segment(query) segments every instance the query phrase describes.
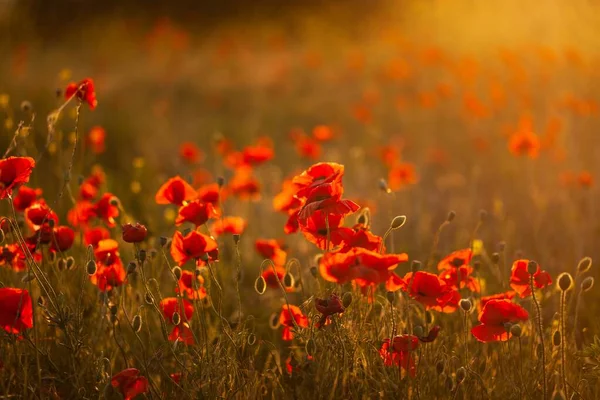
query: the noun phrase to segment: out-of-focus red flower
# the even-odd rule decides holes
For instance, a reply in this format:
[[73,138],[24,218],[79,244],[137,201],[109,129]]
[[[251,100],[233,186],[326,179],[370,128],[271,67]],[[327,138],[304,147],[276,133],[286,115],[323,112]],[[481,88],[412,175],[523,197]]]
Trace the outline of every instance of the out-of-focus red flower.
[[105,141],[106,137],[106,132],[103,127],[98,126],[94,126],[90,131],[87,137],[86,142],[89,147],[94,154],[100,154],[106,151]]
[[266,138],[261,138],[256,145],[250,146],[245,147],[242,153],[242,159],[244,164],[249,165],[258,165],[270,160],[274,157],[274,153],[271,141]]
[[22,289],[5,287],[0,289],[0,325],[7,333],[17,334],[33,327],[33,320],[32,301],[28,291]]
[[72,226],[77,227],[84,227],[88,225],[91,218],[95,216],[93,208],[95,206],[90,201],[80,200],[75,205],[72,209],[68,211],[67,219]]
[[79,192],[79,197],[83,200],[92,200],[97,196],[98,192],[98,188],[87,181],[85,181],[80,185]]
[[276,211],[285,212],[289,212],[293,210],[297,209],[302,205],[302,201],[296,197],[297,188],[291,179],[285,179],[283,183],[282,191],[274,197],[273,202],[273,206]]
[[325,325],[331,315],[344,313],[345,309],[341,300],[337,294],[333,293],[328,298],[324,299],[316,298],[315,301],[315,307],[319,313],[323,314],[322,315],[321,319],[318,321],[317,326],[321,327]]
[[92,79],[87,78],[77,83],[72,82],[68,85],[65,90],[65,98],[68,99],[75,95],[80,102],[86,102],[91,110],[94,110],[96,107],[98,102],[97,102],[94,84]]
[[123,231],[122,236],[123,240],[128,243],[136,243],[144,241],[148,233],[147,228],[143,225],[138,222],[134,225],[128,223],[122,226]]
[[198,299],[202,299],[207,296],[207,292],[204,286],[204,279],[202,276],[191,271],[183,270],[180,278],[178,284],[180,291],[185,294],[188,298],[193,300]]
[[119,216],[119,210],[118,206],[113,204],[114,201],[118,201],[116,197],[111,193],[106,193],[90,208],[93,215],[102,220],[110,227],[116,226],[115,218]]
[[309,324],[308,323],[308,317],[304,315],[299,307],[294,305],[286,305],[288,304],[282,306],[282,310],[280,314],[279,321],[283,328],[282,336],[283,340],[288,341],[292,340],[294,336],[291,328],[294,328],[296,324],[299,328],[307,328]]
[[195,164],[202,161],[204,155],[202,151],[195,143],[189,142],[185,142],[180,145],[179,154],[182,160],[190,164]]
[[212,184],[208,184],[203,186],[198,189],[197,194],[199,200],[205,203],[210,203],[216,206],[219,202],[219,194],[220,190],[217,182]]
[[205,203],[200,200],[194,200],[180,207],[175,223],[178,225],[188,222],[193,223],[197,227],[206,223],[210,218],[217,218],[219,214],[211,203]]
[[31,188],[24,186],[20,186],[17,193],[13,200],[13,204],[16,211],[23,211],[28,208],[35,203],[42,193],[42,189],[37,189]]
[[179,176],[171,178],[159,188],[158,192],[156,193],[155,200],[157,204],[174,204],[180,206],[182,206],[184,202],[192,200],[196,198],[197,194],[193,187],[190,185]]
[[327,214],[322,211],[315,211],[309,218],[299,225],[301,232],[308,241],[314,244],[322,250],[326,250],[328,239],[330,248],[341,245],[347,247],[346,243],[353,237],[354,233],[352,229],[341,226],[343,222],[343,216],[339,214]]
[[[531,295],[530,275],[527,269],[530,260],[521,259],[514,262],[511,269],[510,286],[521,298],[525,298]],[[541,289],[552,284],[552,279],[549,273],[543,270],[542,271],[538,264],[535,274],[533,275],[535,287]]]
[[472,257],[472,249],[463,249],[452,252],[438,263],[438,270],[443,271],[455,269],[462,266],[466,266],[470,264]]
[[255,243],[255,247],[258,253],[263,257],[272,260],[276,266],[282,266],[285,264],[287,257],[287,253],[282,249],[280,244],[278,240],[272,239],[258,239]]
[[217,244],[215,240],[210,237],[193,230],[185,236],[180,232],[176,231],[173,237],[171,247],[171,254],[175,262],[176,262],[181,266],[192,259],[197,260],[201,257],[213,251],[217,250]]
[[183,322],[178,325],[174,326],[169,336],[168,337],[169,341],[178,341],[187,345],[195,345],[195,340],[193,334],[188,323],[187,322]]
[[541,143],[537,135],[533,132],[530,118],[526,117],[522,117],[519,123],[518,129],[510,136],[508,146],[511,153],[516,156],[526,156],[530,158],[536,158],[540,152]]
[[381,254],[361,248],[355,248],[345,253],[326,253],[321,259],[319,266],[319,271],[324,279],[331,282],[342,283],[348,282],[354,280],[359,286],[364,287],[368,285],[377,284],[385,282],[390,278],[391,272],[400,263],[408,261],[408,255],[404,253],[400,254]]
[[0,199],[4,199],[11,195],[13,190],[28,182],[33,169],[35,166],[35,160],[30,157],[9,157],[0,160]]
[[313,138],[321,142],[324,142],[329,141],[334,138],[334,133],[333,129],[329,126],[325,125],[318,125],[313,128],[312,133]]
[[511,335],[504,324],[511,323],[515,323],[528,320],[528,314],[526,310],[520,306],[508,300],[489,300],[479,315],[479,319],[480,325],[473,327],[471,331],[473,335],[477,340],[482,342],[505,341],[509,339]]
[[74,242],[75,232],[70,227],[66,226],[57,226],[53,231],[53,237],[51,241],[51,245],[50,249],[54,251],[60,252],[64,252],[71,248]]
[[92,245],[94,249],[98,246],[98,243],[102,240],[110,238],[110,232],[106,228],[102,227],[96,227],[85,230],[84,235],[84,242],[86,246]]
[[417,176],[414,164],[404,162],[402,163],[396,163],[390,170],[388,176],[388,185],[391,190],[397,190],[409,185],[412,185],[418,182],[418,176]]
[[409,296],[424,305],[426,309],[431,309],[442,312],[449,313],[456,311],[460,298],[460,294],[444,281],[434,274],[422,271],[417,271],[413,277],[413,272],[408,272],[402,279],[393,273],[386,283],[386,289],[390,291],[402,290],[409,294]]
[[322,150],[321,143],[317,140],[311,137],[303,136],[297,138],[295,142],[296,152],[302,157],[311,160],[316,160],[320,158]]
[[247,225],[247,221],[240,217],[228,216],[217,220],[212,224],[211,229],[214,236],[219,236],[225,233],[232,234],[242,234],[245,229]]
[[51,219],[54,224],[58,224],[58,217],[56,213],[47,205],[43,199],[33,203],[33,204],[25,210],[24,215],[28,226],[34,231],[40,229],[43,225],[47,226],[52,223],[49,222]]
[[132,400],[138,395],[146,393],[148,390],[148,381],[146,377],[140,375],[140,371],[134,368],[128,368],[114,375],[111,379],[111,385],[122,395],[124,400]]
[[469,266],[460,266],[460,267],[452,269],[445,270],[441,272],[439,276],[442,280],[455,289],[459,290],[466,287],[470,291],[475,293],[479,293],[481,289],[480,286],[479,281],[472,276],[473,268]]
[[0,247],[0,266],[7,266],[11,267],[15,271],[19,272],[26,269],[26,257],[21,248],[18,244],[8,244]]
[[185,312],[185,316],[181,311],[181,307],[178,298],[174,297],[165,298],[160,302],[159,307],[161,310],[165,319],[169,322],[171,322],[173,318],[175,312],[179,313],[182,321],[187,321],[191,320],[194,310],[193,304],[184,299],[181,299]]
[[[283,287],[283,280],[286,273],[286,269],[280,265],[275,265],[274,271],[272,265],[264,269],[261,274],[262,277],[265,281],[268,287],[275,289],[280,289],[280,281]],[[294,289],[290,290],[286,289],[286,291],[291,291]]]
[[506,292],[491,295],[487,296],[482,296],[480,299],[480,308],[483,309],[487,303],[491,300],[511,300],[516,296],[516,292],[515,292],[511,290]]
[[241,199],[248,200],[254,200],[260,198],[260,184],[253,174],[252,168],[245,166],[244,167],[236,168],[234,175],[227,185],[227,192]]
[[385,366],[399,366],[410,374],[411,378],[416,376],[416,367],[414,358],[411,353],[418,348],[419,340],[415,335],[401,335],[395,337],[391,340],[386,338],[383,342],[379,352]]
[[115,262],[119,256],[119,250],[117,241],[113,239],[103,239],[98,242],[96,247],[94,250],[94,256],[97,262],[100,262],[104,264],[109,265]]
[[171,373],[170,376],[173,381],[177,384],[181,384],[180,383],[182,377],[182,373],[178,372],[176,373]]

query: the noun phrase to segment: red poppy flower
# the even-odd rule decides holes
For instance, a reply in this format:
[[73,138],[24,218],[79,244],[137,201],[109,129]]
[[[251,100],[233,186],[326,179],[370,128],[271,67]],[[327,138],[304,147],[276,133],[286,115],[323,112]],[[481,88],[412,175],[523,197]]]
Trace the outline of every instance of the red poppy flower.
[[299,225],[301,231],[306,239],[321,249],[326,251],[327,241],[329,239],[330,248],[340,245],[347,247],[346,243],[353,237],[354,233],[352,229],[341,226],[343,222],[343,216],[339,214],[327,214],[322,211],[317,211],[309,217],[309,218]]
[[71,248],[74,242],[75,232],[70,227],[66,226],[59,226],[54,229],[53,233],[53,237],[51,241],[51,245],[50,249],[54,251],[62,252],[66,251]]
[[487,296],[482,296],[480,299],[480,307],[482,310],[488,301],[492,300],[513,300],[517,293],[511,290],[505,292],[491,295]]
[[317,326],[321,327],[325,325],[331,315],[343,313],[345,310],[341,300],[337,294],[333,293],[327,299],[323,299],[315,298],[315,307],[322,315],[321,319],[318,321]]
[[143,225],[139,223],[132,225],[130,222],[122,226],[123,233],[122,234],[123,241],[130,243],[138,243],[144,241],[148,233],[147,228]]
[[28,182],[33,169],[35,166],[35,160],[30,157],[9,157],[0,160],[0,199],[3,199],[11,195],[13,190]]
[[115,218],[119,216],[119,210],[118,206],[112,204],[116,197],[110,193],[106,193],[91,207],[90,211],[97,217],[103,220],[110,227],[116,226]]
[[[275,270],[274,272],[272,265],[264,269],[261,275],[265,281],[268,287],[276,289],[280,288],[280,281],[283,286],[283,279],[287,271],[283,266],[279,265],[275,265]],[[286,291],[293,291],[293,288],[286,288]]]
[[106,228],[102,227],[96,227],[88,229],[84,232],[84,242],[86,246],[92,245],[93,248],[96,248],[101,240],[110,238],[110,232]]
[[319,159],[321,155],[322,149],[320,142],[310,137],[305,136],[301,136],[296,139],[295,144],[296,150],[299,155],[304,158],[314,160]]
[[325,280],[338,283],[344,283],[353,280],[362,287],[372,284],[378,284],[384,282],[389,279],[392,270],[396,268],[399,263],[408,261],[408,257],[406,253],[398,254],[381,254],[361,248],[355,248],[345,253],[326,253],[321,259],[319,266],[320,273]]
[[385,338],[379,352],[385,366],[399,366],[409,373],[411,377],[416,377],[416,367],[414,358],[411,353],[419,346],[419,339],[413,335],[401,335],[393,338],[392,340]]
[[331,140],[334,136],[334,132],[332,128],[330,126],[324,125],[318,125],[313,128],[312,132],[312,136],[317,140],[323,142]]
[[179,154],[182,160],[190,164],[195,164],[201,161],[205,157],[202,151],[195,143],[189,142],[185,142],[181,144],[179,150]]
[[283,187],[281,192],[274,197],[273,202],[273,206],[276,211],[285,212],[289,212],[293,210],[297,209],[302,205],[302,201],[296,197],[297,188],[295,184],[290,179],[283,181]]
[[35,203],[42,193],[42,189],[35,189],[24,186],[20,186],[17,193],[13,200],[13,204],[16,211],[23,211],[28,208]]
[[476,339],[482,342],[501,341],[505,341],[509,339],[511,335],[507,330],[505,324],[510,323],[514,323],[528,320],[528,314],[526,310],[520,306],[508,300],[489,300],[479,315],[479,321],[481,324],[472,328],[471,332]]
[[325,183],[340,182],[344,173],[344,166],[340,164],[328,162],[324,162],[315,164],[300,174],[293,178],[293,182],[297,187],[297,195],[300,199],[306,197],[315,187]]
[[410,163],[396,163],[390,170],[388,176],[388,184],[390,189],[395,190],[400,189],[405,186],[410,185],[417,183],[418,179],[415,169],[414,165]]
[[157,204],[176,204],[174,205],[182,206],[184,202],[192,200],[196,198],[197,194],[193,187],[185,181],[180,176],[176,176],[171,178],[159,188],[158,192],[156,193],[155,200]]
[[195,200],[188,203],[180,208],[175,222],[177,226],[187,222],[193,223],[197,227],[206,223],[209,219],[218,217],[219,215],[211,203],[205,203],[200,200]]
[[217,244],[215,240],[210,237],[193,230],[184,237],[181,232],[177,231],[174,235],[171,246],[171,254],[175,262],[176,262],[181,266],[191,259],[197,259],[204,255],[213,251],[217,250]]
[[26,263],[26,257],[21,248],[18,244],[8,244],[0,247],[0,266],[9,266],[15,271],[19,272],[24,270],[27,268]]
[[444,281],[434,274],[422,271],[417,271],[416,273],[408,272],[402,279],[393,273],[386,283],[386,289],[390,291],[395,291],[400,289],[408,293],[410,297],[424,305],[426,309],[431,309],[442,312],[449,313],[456,311],[460,298],[460,294]]
[[471,261],[472,257],[472,249],[462,249],[453,252],[447,256],[438,263],[438,270],[442,271],[455,269],[462,266],[468,266]]
[[[512,266],[510,282],[511,287],[521,298],[525,298],[531,295],[530,275],[527,269],[530,260],[521,259],[514,262]],[[552,285],[552,279],[549,273],[540,269],[539,264],[534,275],[534,285],[540,289]]]
[[67,219],[72,226],[77,227],[83,226],[84,227],[88,225],[90,220],[95,216],[94,208],[94,204],[88,201],[80,200],[75,205],[67,214]]
[[455,289],[459,290],[459,278],[460,280],[460,289],[465,288],[465,287],[472,292],[479,293],[481,289],[480,286],[479,281],[470,275],[473,273],[473,268],[469,266],[461,266],[461,267],[445,270],[442,271],[439,276],[442,280]]
[[248,200],[254,200],[260,198],[260,184],[253,174],[252,168],[244,166],[236,169],[234,174],[227,186],[227,192],[241,199]]
[[288,304],[282,306],[282,310],[280,314],[279,320],[280,324],[284,327],[282,335],[283,340],[288,341],[292,340],[294,336],[291,328],[295,328],[294,321],[298,327],[303,328],[307,328],[309,324],[308,323],[308,317],[304,315],[299,307],[294,305],[286,305]]
[[124,284],[126,277],[126,272],[119,256],[117,255],[110,256],[110,264],[106,264],[98,260],[96,273],[90,277],[91,283],[97,286],[100,291],[104,292],[112,290],[112,288],[120,286]]
[[49,225],[49,221],[52,220],[54,224],[58,224],[58,217],[54,211],[47,205],[43,199],[39,201],[34,203],[26,209],[24,213],[26,221],[28,225],[32,230],[36,230],[40,229],[43,225]]
[[274,157],[274,152],[271,144],[269,140],[263,140],[257,144],[253,146],[246,146],[242,152],[242,159],[244,164],[251,165],[258,165],[270,160]]
[[185,312],[185,317],[182,313],[179,301],[176,297],[169,297],[165,298],[160,302],[159,307],[161,310],[165,319],[170,322],[172,321],[174,313],[178,312],[184,322],[191,320],[194,311],[193,304],[184,299],[181,299]]
[[28,291],[21,289],[4,287],[0,289],[0,325],[6,332],[16,334],[20,333],[33,327],[33,320],[32,301]]
[[207,292],[204,286],[204,278],[200,275],[190,271],[184,270],[183,271],[178,283],[180,291],[186,295],[190,299],[202,299],[207,296]]
[[182,375],[182,373],[178,373],[180,372],[176,373],[171,373],[170,376],[173,381],[177,384],[180,384],[181,379]]
[[85,200],[93,200],[97,196],[99,189],[86,180],[80,185],[79,190],[79,195],[80,199]]
[[128,368],[114,375],[111,379],[111,385],[118,390],[125,400],[130,400],[141,394],[148,392],[148,381],[146,377],[140,375],[140,371],[134,368]]
[[98,242],[96,247],[94,250],[94,254],[96,261],[109,265],[113,263],[119,255],[118,246],[118,241],[111,239],[103,239]]
[[441,328],[440,326],[436,325],[432,327],[428,333],[428,335],[426,336],[419,337],[419,341],[426,343],[433,342],[437,337]]
[[105,142],[106,134],[105,129],[99,126],[94,126],[88,134],[86,142],[89,147],[94,154],[99,154],[104,153],[106,149]]
[[91,110],[95,109],[97,105],[96,95],[93,80],[89,78],[87,78],[77,83],[72,82],[68,85],[65,90],[65,97],[68,99],[75,95],[80,102],[86,102]]
[[341,198],[341,193],[342,191],[341,184],[335,182],[333,183],[323,183],[313,188],[308,195],[304,204],[299,213],[299,218],[300,222],[308,218],[317,211],[321,211],[330,214],[345,215],[357,211],[360,207],[355,203],[353,201]]
[[225,233],[232,234],[242,234],[246,227],[248,223],[243,218],[230,216],[229,217],[225,217],[215,221],[211,226],[212,232],[215,236],[219,236]]
[[272,260],[275,265],[279,266],[283,266],[286,262],[287,254],[281,247],[279,242],[274,239],[258,239],[255,243],[255,247],[259,254],[263,257]]
[[352,229],[352,234],[344,238],[344,243],[343,247],[338,251],[342,252],[346,252],[350,250],[355,247],[360,247],[372,251],[378,251],[381,249],[385,250],[385,246],[383,246],[383,242],[382,237],[373,234],[365,227],[361,224],[356,224]]
[[284,232],[287,234],[291,234],[297,232],[300,226],[299,224],[298,217],[299,210],[295,210],[297,211],[291,213],[288,218],[284,227]]
[[168,337],[169,341],[178,341],[187,345],[195,345],[195,340],[193,334],[188,323],[187,322],[183,322],[178,325],[174,326],[171,332]]
[[205,203],[210,203],[216,206],[219,202],[219,195],[220,191],[219,186],[216,182],[212,184],[208,184],[203,186],[198,189],[197,194],[199,200]]

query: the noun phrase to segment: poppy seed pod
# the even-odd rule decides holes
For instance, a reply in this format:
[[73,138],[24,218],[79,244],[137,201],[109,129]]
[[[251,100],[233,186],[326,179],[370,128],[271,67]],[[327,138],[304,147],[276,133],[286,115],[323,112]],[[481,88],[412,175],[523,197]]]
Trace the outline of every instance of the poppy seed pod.
[[451,222],[455,219],[456,215],[456,212],[452,210],[450,212],[449,210],[446,220],[447,222]]
[[161,236],[159,239],[160,246],[163,247],[167,244],[168,240],[168,238],[164,236]]
[[344,307],[344,308],[348,308],[351,304],[353,299],[352,297],[352,293],[350,292],[345,292],[342,298],[342,303]]
[[224,186],[225,182],[225,178],[221,176],[219,176],[216,181],[218,186],[220,187],[218,188],[222,188]]
[[395,300],[395,293],[391,291],[387,291],[386,294],[387,301],[391,304],[394,304]]
[[456,374],[456,379],[458,383],[462,383],[466,377],[466,371],[464,367],[461,367],[457,369]]
[[413,330],[413,334],[419,338],[424,336],[424,328],[420,325],[416,325]]
[[584,273],[586,272],[591,268],[592,264],[592,259],[589,257],[583,257],[579,262],[577,268],[577,272],[580,273]]
[[97,269],[97,265],[95,261],[94,260],[90,260],[86,265],[86,271],[88,274],[89,275],[93,275],[96,273]]
[[149,305],[155,304],[154,303],[154,299],[151,293],[150,292],[146,292],[144,296],[144,301]]
[[127,266],[127,270],[126,268],[127,274],[131,274],[135,272],[137,267],[137,263],[133,261],[130,261]]
[[594,277],[588,276],[581,282],[581,290],[585,292],[590,290],[593,287],[594,283]]
[[295,281],[293,276],[291,273],[287,272],[284,276],[283,279],[283,283],[285,287],[290,288],[294,287],[294,285]]
[[147,257],[147,253],[145,249],[140,249],[138,253],[138,257],[140,262],[143,264]]
[[180,267],[179,266],[175,266],[172,270],[173,273],[175,277],[178,281],[180,280],[182,275],[182,271]]
[[261,295],[265,293],[266,287],[266,282],[262,275],[256,279],[254,286],[256,292]]
[[62,271],[62,270],[66,269],[66,260],[62,258],[61,257],[58,261],[57,266],[58,269]]
[[393,231],[394,230],[401,228],[406,222],[406,216],[402,215],[398,216],[396,216],[392,221],[390,227]]
[[71,269],[74,267],[75,263],[75,259],[71,256],[70,256],[66,258],[66,268],[70,270]]
[[468,312],[471,310],[472,306],[470,299],[461,299],[459,303],[460,306],[463,311]]
[[421,269],[421,262],[417,260],[413,260],[411,264],[411,270],[414,274],[415,273]]
[[519,324],[515,324],[511,326],[510,332],[512,335],[516,337],[520,337],[522,334],[522,329],[520,325]]
[[531,275],[535,275],[538,271],[539,267],[536,261],[529,261],[527,267],[527,272]]
[[566,291],[570,289],[571,289],[573,282],[572,276],[568,273],[562,273],[558,278],[558,285],[561,291]]
[[132,324],[132,328],[136,333],[140,331],[141,330],[142,322],[141,316],[138,314],[137,314],[133,317]]
[[237,245],[239,243],[240,239],[240,234],[233,234],[232,236],[234,244]]
[[173,312],[171,320],[174,326],[175,325],[179,325],[181,322],[181,317],[179,313],[180,312],[174,311],[176,312]]
[[562,339],[561,333],[558,329],[557,331],[555,331],[552,337],[552,342],[555,347],[556,347],[560,346]]

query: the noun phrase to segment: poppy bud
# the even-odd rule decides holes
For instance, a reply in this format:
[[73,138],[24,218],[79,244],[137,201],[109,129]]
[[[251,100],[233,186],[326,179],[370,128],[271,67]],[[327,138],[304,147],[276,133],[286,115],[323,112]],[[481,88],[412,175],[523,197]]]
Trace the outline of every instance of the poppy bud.
[[118,207],[119,205],[119,200],[116,196],[112,196],[109,201],[109,204],[114,207]]
[[318,271],[316,267],[314,266],[313,265],[310,269],[310,271],[311,275],[315,278],[317,278],[318,274]]
[[178,312],[174,312],[171,320],[174,325],[179,325],[181,321],[181,317],[179,313]]
[[127,270],[126,268],[127,274],[131,274],[135,272],[137,267],[137,263],[134,261],[130,261],[127,266]]
[[353,298],[352,297],[352,293],[350,292],[345,292],[342,298],[342,303],[344,307],[344,308],[348,308],[352,302]]
[[305,350],[308,355],[310,356],[314,356],[316,349],[316,345],[315,341],[311,338],[310,337],[305,346]]
[[75,259],[71,256],[70,256],[66,258],[66,268],[70,270],[71,269],[74,267],[75,263]]
[[387,291],[386,293],[386,297],[388,301],[390,304],[394,304],[395,300],[395,293],[391,291]]
[[49,260],[48,260],[50,264],[54,264],[56,262],[58,255],[57,257],[57,252],[51,252],[47,255],[49,256]]
[[444,362],[441,360],[436,363],[436,372],[440,375],[444,372],[445,366]]
[[499,263],[500,259],[500,254],[496,252],[494,252],[493,254],[492,252],[491,259],[492,263],[497,265]]
[[94,260],[90,260],[86,265],[86,271],[88,274],[89,275],[93,275],[96,273],[97,269],[97,265],[95,261]]
[[537,273],[539,268],[537,262],[533,261],[529,261],[528,265],[527,266],[527,270],[530,275],[533,275]]
[[392,221],[390,226],[392,230],[395,230],[400,228],[406,223],[406,219],[407,219],[405,215],[399,215],[401,216],[396,216]]
[[4,232],[0,227],[0,244],[4,242],[5,240],[5,236]]
[[266,282],[262,275],[256,279],[254,286],[256,292],[260,295],[264,294],[266,289]]
[[411,264],[411,270],[414,274],[415,273],[421,269],[421,262],[417,260],[413,260]]
[[383,178],[381,178],[378,183],[379,189],[385,192],[386,193],[390,193],[391,191],[388,186],[387,181]]
[[154,299],[151,293],[150,292],[146,292],[144,296],[144,298],[145,302],[149,305],[152,305],[154,303]]
[[470,311],[472,307],[472,303],[471,302],[469,299],[461,299],[459,303],[460,307],[466,312],[468,312]]
[[567,290],[571,289],[573,281],[571,275],[568,273],[562,273],[558,278],[558,285],[561,291],[567,291]]
[[109,306],[109,310],[112,315],[116,315],[118,311],[118,306],[116,304],[112,304]]
[[510,331],[512,327],[512,323],[511,322],[507,322],[503,324],[504,328],[506,332],[510,332]]
[[235,245],[237,245],[239,243],[240,239],[240,234],[233,234],[232,237]]
[[247,338],[247,343],[250,345],[254,345],[256,341],[256,335],[254,333],[250,333]]
[[424,334],[424,328],[420,325],[416,325],[413,329],[413,334],[418,337],[422,337]]
[[590,269],[592,265],[592,261],[591,257],[583,257],[579,262],[577,268],[577,272],[581,274],[586,272]]
[[277,313],[272,313],[269,320],[269,325],[273,330],[278,329],[280,325],[280,321],[279,314]]
[[168,242],[168,238],[164,236],[162,236],[159,238],[159,242],[161,246],[162,247],[166,246],[167,242]]
[[487,218],[488,214],[487,211],[482,209],[481,211],[480,209],[479,216],[480,222],[484,222]]
[[510,332],[511,334],[516,337],[520,337],[522,333],[522,329],[520,325],[519,324],[515,324],[511,326]]
[[284,275],[283,280],[284,287],[291,288],[294,286],[294,279],[293,275],[288,272]]
[[146,250],[142,249],[140,249],[138,253],[138,258],[141,263],[144,263],[147,257],[147,253]]
[[461,367],[457,369],[456,374],[456,378],[458,383],[462,383],[466,377],[466,371],[464,367]]
[[361,224],[367,227],[371,226],[370,225],[370,210],[368,207],[364,207],[361,211],[356,220],[357,224]]
[[20,107],[23,112],[27,112],[31,111],[32,107],[32,106],[31,102],[25,100],[21,102]]
[[557,331],[555,331],[552,337],[552,341],[553,345],[557,347],[560,346],[562,337],[561,338],[561,333],[558,329]]
[[60,271],[61,271],[65,269],[66,267],[66,263],[65,259],[61,258],[58,260],[57,267]]
[[179,266],[175,266],[172,270],[172,271],[174,275],[177,280],[181,280],[180,279],[182,275],[182,271],[180,267]]
[[132,324],[133,331],[137,333],[138,332],[141,330],[142,322],[141,316],[138,314],[137,314],[133,317]]
[[220,189],[221,188],[223,187],[225,182],[225,178],[221,176],[217,177],[217,183]]
[[446,220],[447,222],[451,222],[455,219],[456,213],[455,211],[451,210],[448,214]]
[[588,276],[581,282],[581,290],[584,292],[588,291],[593,287],[594,283],[594,277]]
[[122,238],[125,242],[130,243],[138,243],[144,241],[146,237],[148,232],[146,227],[138,222],[133,226],[130,222],[122,226],[123,233],[122,234]]

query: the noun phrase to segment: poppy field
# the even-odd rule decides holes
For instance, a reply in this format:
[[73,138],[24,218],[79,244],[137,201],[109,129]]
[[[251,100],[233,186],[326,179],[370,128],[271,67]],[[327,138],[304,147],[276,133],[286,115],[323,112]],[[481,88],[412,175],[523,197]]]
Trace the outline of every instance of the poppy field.
[[[506,12],[473,5],[473,24],[488,21],[488,34],[477,39],[460,24],[447,24],[466,9],[433,0],[426,12],[416,4],[397,14],[386,9],[357,28],[332,26],[327,18],[303,18],[293,28],[250,23],[228,26],[204,36],[166,17],[150,21],[126,19],[102,26],[103,42],[90,24],[70,50],[25,43],[10,46],[0,71],[7,82],[0,84],[0,344],[0,398],[39,399],[313,399],[600,399],[600,296],[597,290],[600,226],[598,206],[600,103],[600,54],[594,46],[594,23],[544,11],[549,22],[572,21],[545,35],[531,36],[517,6]],[[493,22],[497,13],[515,19],[512,38]],[[581,14],[595,15],[598,6],[576,1]],[[394,17],[407,21],[404,29],[394,27]]]

